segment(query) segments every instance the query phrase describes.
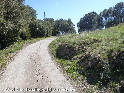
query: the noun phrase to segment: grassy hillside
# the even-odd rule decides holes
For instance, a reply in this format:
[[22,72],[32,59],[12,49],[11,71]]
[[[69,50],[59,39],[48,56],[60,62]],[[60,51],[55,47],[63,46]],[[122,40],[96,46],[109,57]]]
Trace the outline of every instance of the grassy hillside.
[[[83,86],[85,85],[85,87],[81,87],[83,91],[83,92],[90,93],[94,93],[94,91],[100,92],[98,91],[104,91],[99,93],[102,93],[124,93],[124,24],[120,24],[120,25],[103,30],[99,31],[85,32],[79,35],[70,35],[62,36],[51,43],[49,47],[51,52],[54,56],[57,62],[62,66],[64,71],[72,78],[77,81],[77,80],[81,81]],[[85,83],[85,84],[82,83],[86,82]]]

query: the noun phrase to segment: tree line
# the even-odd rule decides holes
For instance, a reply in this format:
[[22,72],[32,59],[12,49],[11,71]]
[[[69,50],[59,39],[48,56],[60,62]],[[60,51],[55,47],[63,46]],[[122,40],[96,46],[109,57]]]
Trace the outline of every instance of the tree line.
[[72,19],[64,20],[66,19],[61,19],[55,20],[52,18],[46,18],[42,20],[37,19],[36,15],[37,15],[35,10],[31,7],[27,5],[24,5],[24,1],[26,0],[0,0],[0,49],[6,48],[6,47],[15,42],[19,40],[24,40],[32,38],[43,37],[55,36],[58,35],[68,33],[75,33],[74,25],[71,20]]
[[104,27],[106,28],[114,26],[119,24],[120,23],[124,23],[124,2],[119,2],[121,3],[117,3],[114,7],[110,7],[109,9],[105,9],[99,14],[98,14],[95,12],[91,12],[87,14],[85,14],[85,16],[81,18],[79,22],[77,23],[78,31],[79,33],[85,31],[90,31],[88,30],[92,31],[90,30],[102,29]]
[[[72,33],[76,33],[75,26],[72,22],[71,19],[65,20],[67,19],[61,19],[55,20],[52,18],[46,18],[42,20],[38,19],[37,18],[36,10],[29,6],[24,4],[24,1],[26,0],[0,0],[0,49],[6,48],[6,47],[15,42],[19,40],[24,40],[32,38],[43,37],[55,36],[63,34]],[[83,16],[77,24],[78,30],[79,33],[83,31],[90,31],[98,29],[102,29],[104,27],[106,28],[117,25],[117,24],[122,23],[124,22],[124,2],[119,2],[121,3],[117,3],[114,7],[110,7],[109,9],[105,9],[99,14],[98,14],[95,12],[91,12],[87,14],[85,14],[84,18]]]

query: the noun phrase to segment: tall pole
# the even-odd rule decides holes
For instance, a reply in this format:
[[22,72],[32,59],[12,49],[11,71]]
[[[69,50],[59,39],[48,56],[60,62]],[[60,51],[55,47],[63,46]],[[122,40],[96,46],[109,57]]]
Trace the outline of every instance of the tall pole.
[[46,13],[44,11],[44,20],[46,17]]

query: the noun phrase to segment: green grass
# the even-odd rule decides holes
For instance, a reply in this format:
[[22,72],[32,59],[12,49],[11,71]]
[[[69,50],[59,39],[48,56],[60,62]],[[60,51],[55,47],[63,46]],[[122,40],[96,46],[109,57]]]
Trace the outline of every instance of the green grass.
[[[88,58],[87,55],[91,55],[91,57],[97,58],[102,62],[105,64],[109,64],[110,65],[108,69],[108,67],[104,65],[104,66],[106,70],[103,72],[102,73],[109,77],[110,76],[112,77],[113,74],[110,72],[109,71],[111,67],[110,62],[111,57],[113,58],[114,59],[117,55],[123,51],[124,51],[124,24],[120,24],[120,25],[103,30],[98,31],[86,32],[83,33],[79,35],[72,34],[70,35],[60,36],[62,37],[58,38],[51,43],[49,47],[51,52],[53,55],[57,63],[59,63],[63,68],[63,69],[72,79],[77,80],[80,78],[80,80],[84,81],[87,73],[85,68],[78,66],[77,65],[78,62],[84,62],[80,59],[83,59],[87,61],[85,62],[89,62],[89,59],[93,64],[93,58]],[[69,59],[64,57],[59,56],[58,58],[57,51],[60,50],[64,52],[60,52],[66,55],[72,52],[70,49],[71,48],[73,48],[75,52],[75,54],[72,53],[72,55]],[[108,88],[112,86],[111,90],[112,89],[114,89],[116,84],[120,85],[119,84],[119,83],[122,79],[120,80],[119,78],[120,81],[110,81],[107,85]],[[83,71],[85,71],[84,74],[80,74],[76,71],[79,69],[80,69]],[[101,84],[102,83],[97,82],[92,85],[97,86]],[[60,48],[60,46],[64,47],[65,48]],[[66,50],[61,50],[61,49],[65,49]],[[112,56],[110,57],[109,56],[110,54]],[[119,73],[120,77],[122,76]],[[94,70],[94,72],[92,71],[94,74],[95,72]],[[107,73],[105,72],[108,71]],[[103,85],[102,87],[104,87]],[[110,92],[112,93],[112,91]],[[70,52],[67,52],[68,51]]]
[[22,49],[25,44],[29,44],[34,43],[37,41],[42,40],[40,39],[45,39],[43,38],[37,38],[35,39],[25,40],[21,41],[21,40],[17,42],[16,42],[8,47],[2,50],[0,50],[0,69],[4,68],[6,65],[10,56],[12,56],[12,54],[21,49]]

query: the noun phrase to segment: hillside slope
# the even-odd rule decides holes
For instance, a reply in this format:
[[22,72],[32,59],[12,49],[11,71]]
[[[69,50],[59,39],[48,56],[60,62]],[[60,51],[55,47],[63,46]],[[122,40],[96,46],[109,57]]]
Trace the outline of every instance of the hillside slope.
[[85,91],[86,93],[90,91],[90,93],[94,93],[94,91],[98,93],[123,93],[124,91],[124,44],[124,24],[120,24],[120,25],[103,30],[98,31],[86,32],[83,33],[79,35],[71,35],[63,36],[57,39],[51,43],[49,47],[50,47],[51,52],[54,56],[57,62],[60,63],[64,70],[69,76],[75,80],[79,80],[83,86],[82,88],[81,86],[81,90]]

